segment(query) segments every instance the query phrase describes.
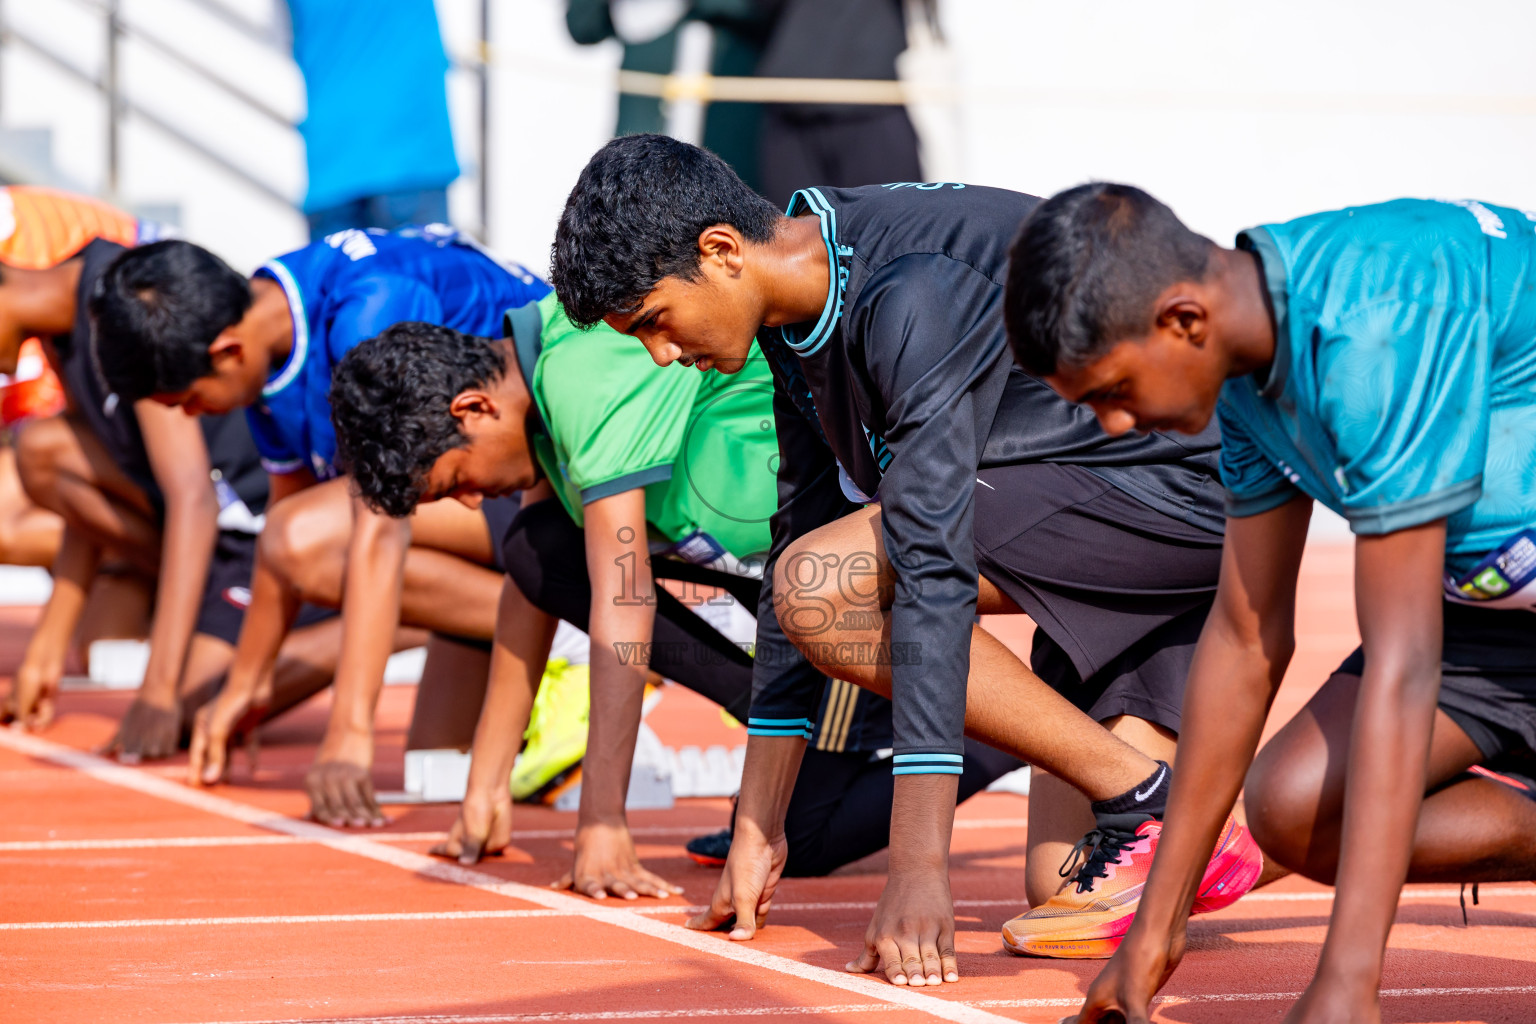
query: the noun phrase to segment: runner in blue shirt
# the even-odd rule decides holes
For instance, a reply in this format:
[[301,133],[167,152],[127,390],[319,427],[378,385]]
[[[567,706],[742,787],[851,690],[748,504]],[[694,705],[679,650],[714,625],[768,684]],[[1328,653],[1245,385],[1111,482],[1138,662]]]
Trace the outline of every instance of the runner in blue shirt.
[[1356,536],[1356,608],[1363,643],[1258,756],[1246,781],[1249,825],[1271,859],[1339,889],[1318,973],[1287,1021],[1378,1021],[1382,956],[1403,882],[1536,879],[1536,525],[1536,214],[1480,202],[1405,200],[1320,214],[1243,231],[1230,251],[1188,231],[1161,202],[1129,186],[1098,184],[1071,189],[1046,202],[1026,221],[1012,253],[1007,311],[1015,355],[1065,396],[1092,406],[1108,433],[1167,428],[1195,431],[1219,417],[1229,521],[1218,599],[1200,640],[1185,697],[1185,726],[1163,840],[1138,916],[1115,959],[1091,989],[1079,1021],[1146,1020],[1148,1002],[1182,952],[1190,896],[1216,831],[1237,795],[1292,651],[1297,573],[1314,500],[1345,516]]
[[[182,241],[157,243],[131,252],[108,272],[100,301],[118,327],[121,343],[101,360],[106,380],[126,400],[148,397],[197,415],[244,407],[271,483],[272,505],[261,540],[248,615],[227,685],[193,732],[193,779],[216,781],[226,769],[225,742],[260,699],[262,680],[300,599],[347,609],[330,727],[306,782],[317,818],[329,824],[383,824],[371,787],[372,717],[397,621],[489,646],[500,589],[499,540],[517,509],[513,498],[486,502],[482,514],[451,501],[425,505],[409,520],[392,521],[353,500],[338,472],[328,396],[332,368],[349,349],[401,320],[433,320],[479,336],[498,333],[503,311],[546,295],[549,287],[521,266],[502,264],[449,227],[434,225],[395,232],[348,230],[270,261],[248,281],[206,250]],[[465,745],[480,703],[478,690],[451,701],[469,714]],[[444,675],[483,681],[484,673],[462,668]],[[454,746],[458,741],[434,742],[415,735],[419,746]]]

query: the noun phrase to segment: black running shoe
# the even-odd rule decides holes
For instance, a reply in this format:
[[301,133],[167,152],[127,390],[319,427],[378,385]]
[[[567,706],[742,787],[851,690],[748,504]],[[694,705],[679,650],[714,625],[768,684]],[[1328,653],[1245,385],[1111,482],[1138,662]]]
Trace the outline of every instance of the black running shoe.
[[687,843],[685,849],[691,859],[702,866],[711,867],[723,867],[727,860],[733,836],[732,830],[728,828],[715,833],[694,838]]

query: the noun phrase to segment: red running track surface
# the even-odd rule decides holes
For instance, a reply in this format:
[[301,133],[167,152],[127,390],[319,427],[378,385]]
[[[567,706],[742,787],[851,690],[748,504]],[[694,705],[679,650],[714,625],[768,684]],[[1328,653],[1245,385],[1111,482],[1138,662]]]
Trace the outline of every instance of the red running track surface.
[[[671,811],[638,813],[631,819],[649,866],[685,886],[686,895],[670,901],[590,901],[545,889],[567,864],[573,815],[520,807],[510,853],[467,871],[423,855],[455,813],[449,806],[396,808],[385,831],[347,834],[305,823],[300,780],[321,734],[326,707],[318,700],[268,729],[258,770],[239,762],[233,784],[206,791],[182,786],[184,759],[145,768],[121,768],[87,753],[109,737],[125,696],[66,693],[58,722],[40,737],[0,733],[0,1022],[178,1024],[273,1021],[499,1022],[720,1020],[819,1021],[1054,1021],[1075,1008],[1099,964],[1016,959],[999,947],[999,925],[1024,907],[1021,878],[1026,798],[986,793],[961,808],[951,864],[964,980],[938,991],[899,989],[840,970],[858,946],[883,880],[883,854],[825,878],[785,881],[768,928],[749,945],[682,930],[687,907],[707,901],[716,876],[685,859],[682,842],[727,820],[726,800],[682,801]],[[1386,960],[1387,1021],[1534,1021],[1536,1012],[1536,885],[1487,886],[1464,928],[1453,887],[1409,887]],[[1288,878],[1220,913],[1195,920],[1189,954],[1156,1010],[1156,1020],[1198,1023],[1277,1021],[1308,978],[1323,937],[1332,894],[1326,888]],[[1348,548],[1315,548],[1305,561],[1298,655],[1269,726],[1285,721],[1355,643]],[[673,689],[651,719],[668,743],[742,742],[709,706]],[[381,709],[379,789],[399,789],[401,752],[412,696],[409,687],[388,688]],[[0,617],[0,654],[15,664],[32,612]],[[1015,646],[1028,640],[1016,621],[1003,630]]]

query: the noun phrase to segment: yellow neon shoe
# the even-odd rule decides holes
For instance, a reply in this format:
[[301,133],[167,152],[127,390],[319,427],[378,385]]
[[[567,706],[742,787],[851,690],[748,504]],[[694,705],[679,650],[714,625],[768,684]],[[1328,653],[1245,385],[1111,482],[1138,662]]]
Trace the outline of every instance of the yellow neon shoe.
[[590,674],[588,665],[573,665],[563,659],[552,659],[547,666],[532,708],[523,750],[517,757],[510,779],[511,794],[516,801],[529,801],[580,765],[586,749],[590,708]]

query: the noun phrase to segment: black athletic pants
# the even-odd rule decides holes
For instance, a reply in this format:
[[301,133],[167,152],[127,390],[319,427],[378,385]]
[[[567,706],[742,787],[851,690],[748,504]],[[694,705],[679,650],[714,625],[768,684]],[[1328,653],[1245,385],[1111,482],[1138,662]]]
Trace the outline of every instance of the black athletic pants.
[[[799,876],[821,875],[888,846],[894,780],[889,759],[876,759],[868,752],[826,752],[810,748],[806,752],[785,821],[789,850],[787,873]],[[591,596],[583,533],[553,498],[525,508],[515,517],[503,543],[502,558],[506,571],[532,604],[585,630],[588,626]],[[657,610],[650,664],[653,670],[711,699],[743,722],[749,715],[753,659],[665,590],[656,587]],[[652,561],[653,576],[723,587],[748,609],[758,608],[759,581],[658,557]],[[965,799],[1022,763],[988,747],[968,741],[959,799]]]
[[[502,545],[502,565],[531,604],[588,631],[591,596],[583,534],[556,499],[548,499],[522,509],[512,523]],[[656,586],[657,610],[649,661],[652,670],[712,700],[741,721],[747,720],[751,699],[752,658],[666,590]],[[723,587],[749,610],[758,606],[759,581],[664,558],[652,559],[652,576]]]
[[[792,877],[819,877],[888,846],[894,785],[891,758],[875,758],[868,752],[828,752],[809,747],[805,753],[786,819],[787,854],[785,875]],[[968,799],[1000,777],[1024,764],[1011,756],[968,738],[965,742],[964,770],[959,780],[957,803]]]
[[923,181],[915,129],[904,107],[871,107],[854,114],[802,114],[771,105],[764,110],[760,148],[763,194],[783,210],[796,190],[811,186],[851,187],[901,181]]

